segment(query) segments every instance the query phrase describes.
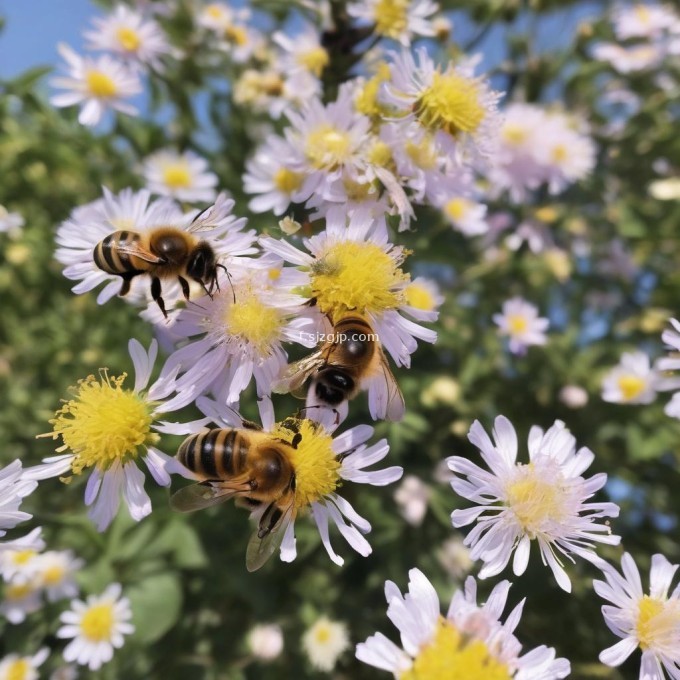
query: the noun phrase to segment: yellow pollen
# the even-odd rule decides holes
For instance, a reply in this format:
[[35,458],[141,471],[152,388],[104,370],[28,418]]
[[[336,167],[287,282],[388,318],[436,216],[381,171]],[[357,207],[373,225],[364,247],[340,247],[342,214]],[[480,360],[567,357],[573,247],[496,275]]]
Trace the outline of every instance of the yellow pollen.
[[129,52],[134,52],[138,50],[141,44],[141,40],[138,34],[134,29],[127,27],[119,27],[116,32],[116,36],[123,49]]
[[485,111],[479,99],[479,86],[473,79],[469,79],[453,73],[446,73],[434,72],[432,82],[414,105],[414,111],[422,125],[432,130],[444,130],[454,137],[462,133],[473,133],[479,128],[485,116]]
[[273,180],[275,185],[278,190],[286,194],[291,194],[298,189],[299,189],[304,178],[303,174],[295,172],[282,166],[275,174]]
[[394,39],[398,39],[407,27],[408,21],[408,17],[407,10],[411,0],[378,0],[375,8],[374,15],[376,23],[376,34]]
[[639,396],[646,386],[646,382],[645,379],[634,375],[624,375],[619,377],[617,383],[624,399],[624,400],[629,401]]
[[329,64],[329,57],[328,53],[324,48],[319,46],[298,55],[297,60],[300,65],[304,67],[316,76],[320,77],[324,69]]
[[511,123],[507,123],[502,128],[501,135],[504,141],[509,144],[518,146],[527,140],[528,133],[527,129],[523,126]]
[[370,182],[357,182],[348,178],[343,178],[343,184],[348,200],[351,201],[360,202],[365,201],[372,197],[375,193],[374,185]]
[[188,166],[185,162],[178,162],[176,163],[169,163],[163,167],[162,172],[163,182],[172,189],[188,188],[191,184],[191,175]]
[[279,313],[275,308],[268,306],[252,291],[247,290],[237,296],[237,302],[229,306],[226,313],[225,323],[228,332],[231,336],[235,336],[255,347],[259,353],[269,354],[273,343],[280,337],[281,319]]
[[391,150],[388,144],[380,140],[375,140],[368,149],[367,156],[368,162],[372,164],[380,167],[389,169],[395,166]]
[[27,549],[14,552],[11,556],[12,562],[16,565],[24,565],[28,563],[31,559],[37,555],[37,552],[31,549]]
[[92,642],[97,642],[110,641],[114,626],[113,604],[100,604],[90,607],[84,614],[80,622],[81,631],[83,636]]
[[115,97],[118,93],[118,89],[114,81],[106,74],[100,71],[88,71],[85,77],[88,90],[90,95],[100,98],[110,98]]
[[16,601],[21,600],[25,598],[35,591],[35,587],[31,583],[19,584],[14,584],[10,583],[5,586],[5,597],[7,600]]
[[273,268],[268,271],[268,278],[273,281],[275,281],[279,279],[281,275],[281,269],[279,268]]
[[93,466],[106,471],[115,461],[123,464],[136,457],[148,446],[157,442],[160,436],[151,431],[153,404],[145,401],[142,396],[122,387],[126,374],[117,377],[108,375],[106,369],[101,369],[99,381],[92,374],[71,389],[75,398],[65,403],[50,422],[53,426],[52,438],[62,437],[63,445],[58,451],[67,449],[73,452],[74,458],[71,464],[73,474],[80,474],[83,469]]
[[315,637],[317,642],[321,644],[327,643],[331,638],[331,632],[329,628],[325,626],[319,626],[315,632]]
[[447,202],[444,208],[446,215],[455,222],[465,218],[471,206],[471,202],[463,198],[454,198]]
[[662,600],[645,595],[640,601],[636,626],[636,632],[640,648],[644,651],[650,647],[674,649],[677,644],[677,636],[680,629],[680,604],[673,600]]
[[511,335],[518,335],[522,334],[526,332],[528,328],[528,321],[526,317],[522,315],[509,315],[507,322],[509,331]]
[[227,41],[241,47],[248,44],[248,36],[247,31],[242,26],[231,25],[226,27],[224,33]]
[[209,18],[217,20],[222,19],[226,14],[223,7],[217,4],[210,4],[205,9],[205,13]]
[[307,419],[290,418],[275,425],[271,434],[290,444],[298,432],[301,438],[296,448],[292,450],[291,461],[295,470],[296,483],[295,506],[299,509],[319,500],[334,491],[340,484],[339,472],[341,465],[332,448],[332,436],[316,423]]
[[563,144],[558,144],[552,149],[551,154],[552,159],[556,164],[560,164],[567,160],[568,156],[568,151],[567,147]]
[[31,665],[27,659],[20,658],[11,662],[8,667],[6,667],[4,676],[5,680],[25,680],[29,677],[29,673],[31,670]]
[[505,491],[505,503],[513,512],[516,518],[530,538],[534,538],[542,532],[546,523],[563,521],[565,515],[564,502],[565,490],[560,484],[562,479],[555,479],[549,482],[537,476],[532,464],[524,465],[520,464],[518,468],[519,476],[508,485]]
[[379,117],[386,113],[386,107],[379,102],[379,94],[382,83],[390,79],[390,69],[388,63],[381,63],[378,68],[376,74],[365,83],[356,96],[355,105],[358,112],[368,116]]
[[329,124],[322,124],[308,134],[305,146],[305,154],[314,167],[321,169],[334,169],[346,161],[352,153],[350,136],[345,132],[337,129]]
[[426,170],[431,170],[435,168],[437,164],[437,154],[429,138],[425,137],[418,144],[408,141],[405,146],[405,150],[410,159],[420,168]]
[[65,572],[64,566],[54,565],[48,568],[43,572],[42,576],[44,584],[50,586],[56,585],[60,583],[63,579]]
[[403,253],[395,259],[384,251],[379,246],[369,242],[342,241],[331,246],[313,268],[311,280],[312,296],[316,299],[319,310],[323,313],[338,316],[352,309],[361,315],[367,311],[377,313],[398,307],[405,299],[405,294],[396,288],[409,281],[409,275],[404,273],[399,266],[405,255]]
[[400,680],[508,680],[512,677],[507,667],[494,657],[484,642],[467,636],[458,631],[451,622],[440,617],[439,625],[433,640],[421,648],[410,669],[400,675]]
[[405,289],[406,301],[408,305],[417,309],[427,311],[431,311],[435,309],[436,305],[435,297],[429,289],[423,285],[418,283],[411,283]]

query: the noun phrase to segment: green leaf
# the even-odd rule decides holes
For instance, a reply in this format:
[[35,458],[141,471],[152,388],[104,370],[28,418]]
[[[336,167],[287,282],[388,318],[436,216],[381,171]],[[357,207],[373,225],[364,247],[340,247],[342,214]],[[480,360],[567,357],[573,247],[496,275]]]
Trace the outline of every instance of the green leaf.
[[133,613],[133,623],[135,627],[134,639],[143,643],[151,643],[156,641],[175,625],[180,613],[182,604],[182,591],[179,577],[175,574],[167,572],[155,574],[146,578],[126,590],[125,594],[130,600]]

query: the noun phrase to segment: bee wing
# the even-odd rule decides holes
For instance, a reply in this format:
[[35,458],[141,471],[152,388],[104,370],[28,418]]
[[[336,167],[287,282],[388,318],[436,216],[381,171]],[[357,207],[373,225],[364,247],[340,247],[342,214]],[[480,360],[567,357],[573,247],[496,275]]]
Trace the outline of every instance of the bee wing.
[[246,552],[246,567],[249,572],[255,571],[262,567],[267,560],[274,554],[281,544],[288,527],[295,517],[295,505],[293,497],[288,505],[282,510],[274,503],[270,504],[263,513],[257,529],[252,535],[249,541]]
[[203,482],[200,482],[184,487],[173,494],[170,498],[170,505],[172,509],[181,512],[191,512],[213,506],[228,500],[236,495],[242,495],[242,492],[231,487],[219,486]]
[[384,355],[380,348],[380,374],[374,377],[373,394],[375,399],[376,405],[372,415],[380,419],[386,419],[390,421],[398,421],[402,419],[405,411],[405,404],[403,395]]
[[272,387],[272,392],[281,394],[298,391],[311,375],[325,365],[325,361],[322,350],[320,350],[299,361],[288,365],[279,380],[275,381]]
[[163,258],[157,256],[135,242],[122,245],[117,245],[115,250],[119,253],[131,255],[150,263],[155,264],[164,262]]
[[211,205],[200,212],[186,229],[187,232],[193,233],[209,231],[215,228],[216,222],[212,221],[215,205]]

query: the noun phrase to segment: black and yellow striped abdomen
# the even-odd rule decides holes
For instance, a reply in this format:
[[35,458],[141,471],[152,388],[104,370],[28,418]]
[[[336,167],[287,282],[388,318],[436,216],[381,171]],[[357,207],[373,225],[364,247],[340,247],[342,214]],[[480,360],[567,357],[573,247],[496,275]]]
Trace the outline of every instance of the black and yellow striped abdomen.
[[121,251],[121,247],[130,246],[140,241],[140,234],[130,231],[116,231],[105,238],[97,244],[93,252],[93,259],[97,267],[109,274],[120,275],[139,273],[148,270],[149,264],[134,256]]
[[228,479],[245,471],[248,452],[250,445],[243,433],[236,429],[226,428],[217,428],[188,437],[181,445],[178,451],[177,457],[182,464],[193,472],[208,479]]

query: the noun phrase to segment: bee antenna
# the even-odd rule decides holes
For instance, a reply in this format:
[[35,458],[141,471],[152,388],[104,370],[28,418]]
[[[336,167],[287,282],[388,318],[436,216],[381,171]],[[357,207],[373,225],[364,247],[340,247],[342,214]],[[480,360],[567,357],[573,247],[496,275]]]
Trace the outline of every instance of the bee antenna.
[[[223,269],[229,281],[232,292],[233,298],[233,302],[236,303],[236,299],[235,292],[233,285],[233,281],[232,278],[225,265],[224,265],[220,263],[216,265],[216,268],[220,268]],[[219,283],[217,283],[218,289],[219,291]]]

